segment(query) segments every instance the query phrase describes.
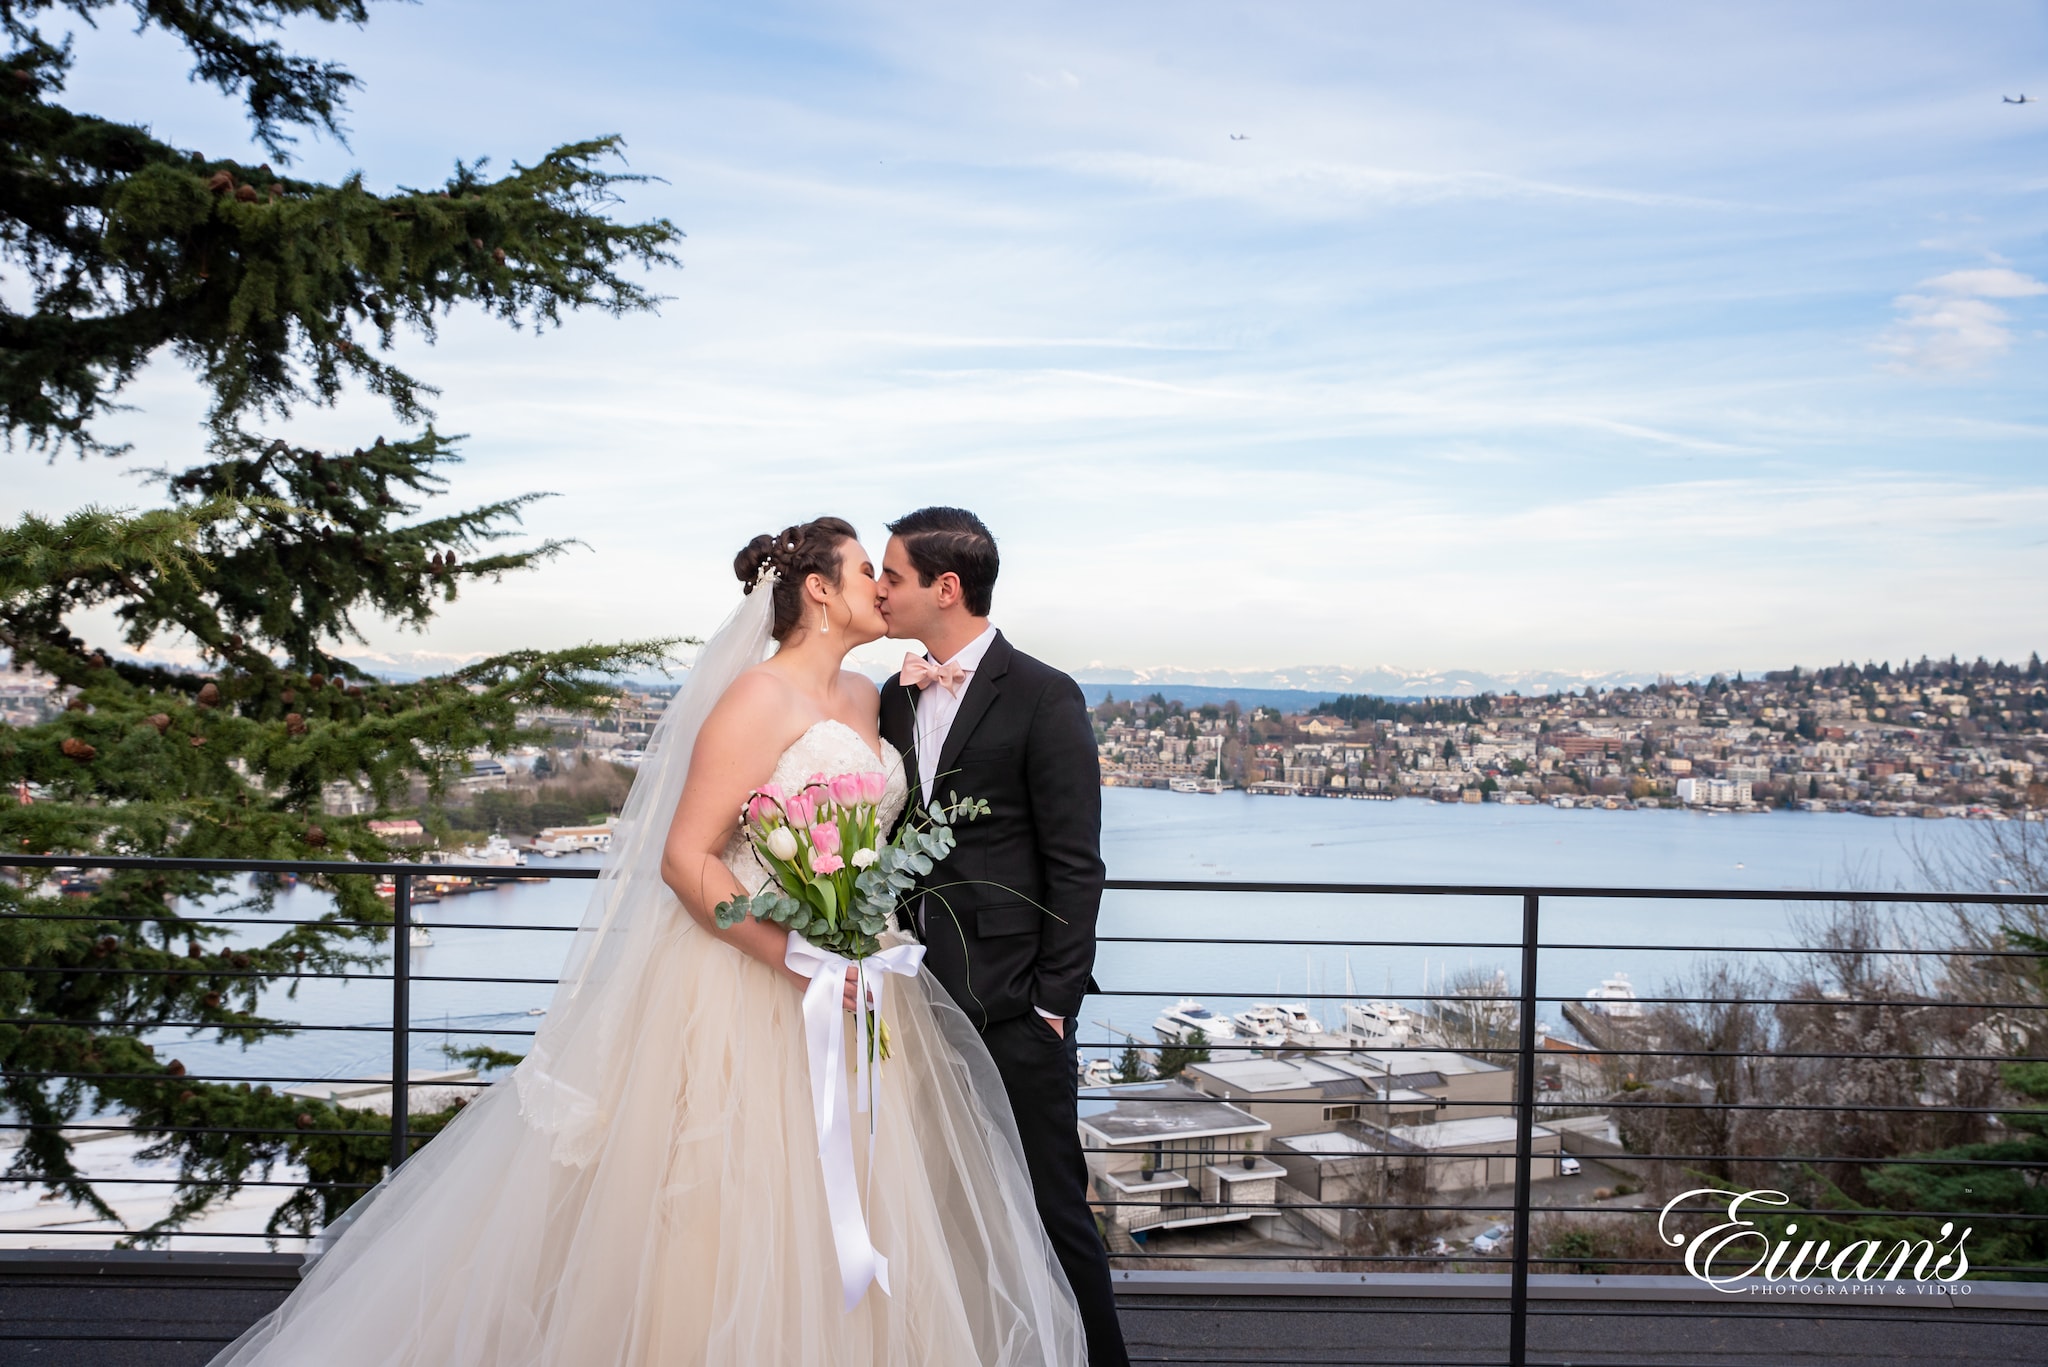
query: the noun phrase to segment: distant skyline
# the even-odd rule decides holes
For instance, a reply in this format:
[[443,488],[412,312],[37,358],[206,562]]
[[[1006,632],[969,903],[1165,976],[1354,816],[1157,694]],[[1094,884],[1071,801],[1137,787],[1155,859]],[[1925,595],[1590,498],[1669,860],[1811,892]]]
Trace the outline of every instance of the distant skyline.
[[[309,139],[297,170],[328,179],[361,167],[377,186],[437,184],[458,157],[531,161],[559,141],[622,132],[635,169],[666,180],[631,192],[622,215],[668,215],[688,234],[659,318],[581,318],[535,339],[457,313],[434,350],[407,344],[400,357],[440,389],[437,427],[468,434],[455,499],[552,489],[527,528],[586,546],[535,573],[471,589],[426,638],[376,628],[371,648],[461,658],[519,646],[710,631],[738,596],[729,560],[749,535],[827,511],[851,517],[879,555],[886,518],[928,501],[970,505],[996,528],[1005,558],[995,617],[1021,646],[1088,679],[1120,670],[1277,671],[1391,660],[1406,674],[1649,676],[1953,654],[2023,659],[2040,644],[2048,530],[2048,104],[2005,105],[2001,95],[2048,92],[2048,12],[2037,5],[1060,5],[1003,11],[913,5],[426,2],[376,7],[363,31],[295,23],[284,41],[356,72],[349,150]],[[259,161],[233,105],[192,84],[173,46],[114,21],[80,32],[68,104],[145,121],[172,142]],[[150,368],[105,434],[138,444],[126,462],[8,456],[0,514],[152,500],[127,472],[196,455],[200,394],[174,360]],[[349,447],[400,427],[369,398],[295,418],[294,439]]]

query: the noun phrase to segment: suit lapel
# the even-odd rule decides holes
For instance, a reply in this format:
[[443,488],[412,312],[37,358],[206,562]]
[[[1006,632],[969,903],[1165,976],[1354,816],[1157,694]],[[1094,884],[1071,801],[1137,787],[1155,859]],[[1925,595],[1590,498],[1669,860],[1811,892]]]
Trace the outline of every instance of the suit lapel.
[[1000,679],[1006,673],[1013,651],[999,630],[970,680],[965,694],[945,740],[935,770],[935,784],[944,792],[944,780],[956,767],[961,750],[1000,692]]

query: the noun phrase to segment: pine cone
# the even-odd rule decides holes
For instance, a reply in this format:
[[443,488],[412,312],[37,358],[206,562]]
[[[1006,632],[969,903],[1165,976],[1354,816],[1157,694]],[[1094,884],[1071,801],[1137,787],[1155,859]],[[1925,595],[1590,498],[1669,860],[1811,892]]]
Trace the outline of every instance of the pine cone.
[[[210,991],[202,999],[202,1005],[209,1009],[218,1008],[221,1004],[221,994],[216,991]],[[182,1073],[182,1066],[176,1066],[176,1071]]]
[[167,714],[157,713],[149,716],[146,720],[159,734],[165,733],[169,727],[171,719]]
[[493,248],[493,257],[496,264],[500,266],[505,266],[507,258],[503,247]]
[[361,698],[364,694],[364,690],[359,686],[351,685],[344,690],[347,697],[354,698]]
[[324,486],[327,493],[331,495],[339,495],[342,491],[342,485],[337,481],[330,480],[325,482]]
[[339,675],[329,678],[329,686],[338,690],[345,688],[345,680]]
[[328,836],[322,827],[315,825],[307,828],[303,837],[306,844],[316,847],[325,846]]
[[294,712],[289,714],[284,718],[287,735],[297,736],[306,734],[308,727],[304,718],[301,714]]
[[66,710],[81,712],[89,711],[89,704],[81,697],[74,697],[67,703]]
[[296,701],[296,693],[294,689],[286,688],[281,692],[280,699],[284,704],[289,705]]
[[215,683],[208,681],[199,691],[195,700],[199,706],[211,708],[217,706],[220,700],[220,691]]
[[309,683],[310,687],[316,690],[324,687],[327,681],[326,676],[320,673],[315,673],[310,676]]
[[195,940],[188,940],[187,952],[189,958],[198,959],[204,956],[203,947]]
[[166,1065],[166,1072],[172,1076],[184,1076],[186,1072],[185,1066],[178,1059],[174,1059]]
[[233,175],[224,169],[214,173],[207,181],[207,188],[216,195],[229,193],[233,189],[234,183]]
[[248,203],[256,202],[260,196],[253,186],[244,183],[236,188],[235,195],[238,201]]
[[68,737],[60,745],[61,752],[67,757],[81,763],[90,762],[96,755],[96,747],[76,737]]
[[306,1113],[299,1113],[294,1120],[297,1128],[303,1130],[311,1127],[313,1120],[310,1114]]
[[190,738],[190,743],[193,748],[197,748],[204,747],[208,742],[206,737],[196,735]]
[[252,961],[247,953],[235,952],[229,956],[231,965],[237,969],[247,969]]
[[180,1105],[188,1104],[197,1098],[194,1092],[188,1090],[181,1092],[178,1101]]

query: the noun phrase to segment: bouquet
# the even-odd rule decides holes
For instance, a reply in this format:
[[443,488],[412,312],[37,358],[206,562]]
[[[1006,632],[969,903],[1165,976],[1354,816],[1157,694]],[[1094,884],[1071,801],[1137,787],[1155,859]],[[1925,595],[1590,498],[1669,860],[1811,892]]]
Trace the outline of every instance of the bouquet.
[[794,794],[773,783],[752,792],[739,819],[770,878],[759,892],[722,902],[713,910],[717,926],[727,929],[750,916],[798,932],[814,945],[855,961],[878,951],[878,937],[904,894],[955,847],[954,823],[989,814],[988,802],[949,794],[947,803],[927,806],[923,822],[905,821],[892,841],[882,839],[878,814],[886,777],[877,771],[814,776]]

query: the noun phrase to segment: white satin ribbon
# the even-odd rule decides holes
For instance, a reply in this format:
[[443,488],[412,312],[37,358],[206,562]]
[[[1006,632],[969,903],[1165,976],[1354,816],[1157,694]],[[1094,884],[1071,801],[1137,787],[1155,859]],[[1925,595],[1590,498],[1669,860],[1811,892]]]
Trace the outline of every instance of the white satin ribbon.
[[[845,1312],[853,1310],[872,1281],[888,1294],[887,1261],[873,1246],[861,1204],[861,1189],[856,1180],[846,1070],[843,995],[847,967],[857,967],[855,1038],[858,1042],[858,1108],[862,1113],[880,1109],[869,1058],[869,996],[878,1017],[887,975],[915,976],[920,967],[925,947],[915,944],[898,945],[856,962],[818,947],[791,931],[785,954],[785,966],[809,979],[803,1002],[810,1081],[828,1213],[840,1270]],[[869,1167],[872,1171],[874,1119],[870,1116]]]

